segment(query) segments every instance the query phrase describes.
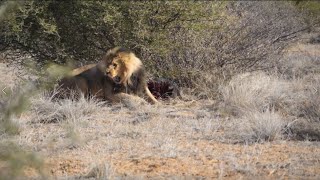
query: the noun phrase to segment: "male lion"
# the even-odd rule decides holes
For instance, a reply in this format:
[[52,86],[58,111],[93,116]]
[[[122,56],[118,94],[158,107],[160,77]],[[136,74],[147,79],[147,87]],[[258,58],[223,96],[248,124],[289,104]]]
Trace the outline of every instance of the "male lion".
[[144,98],[145,94],[148,101],[154,104],[159,102],[155,98],[151,93],[147,86],[145,70],[143,65],[140,59],[136,57],[133,52],[123,48],[117,47],[108,51],[104,57],[101,62],[98,63],[97,66],[100,70],[105,70],[105,74],[113,80],[117,84],[119,88],[115,89],[116,92],[122,92],[137,95]]
[[116,101],[120,101],[121,97],[119,94],[123,94],[124,93],[136,95],[143,97],[146,93],[148,101],[154,104],[158,102],[150,92],[147,86],[144,67],[141,61],[130,51],[117,47],[109,50],[102,60],[97,64],[91,64],[75,69],[69,73],[69,76],[64,78],[58,83],[63,91],[57,95],[60,97],[70,96],[70,93],[75,90],[82,92],[86,97],[90,96],[94,96],[101,99],[108,100],[112,102]]

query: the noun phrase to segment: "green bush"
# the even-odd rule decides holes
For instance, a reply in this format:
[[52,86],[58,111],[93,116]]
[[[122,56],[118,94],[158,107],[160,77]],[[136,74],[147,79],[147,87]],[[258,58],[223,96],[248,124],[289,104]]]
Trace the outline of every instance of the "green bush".
[[[293,3],[283,2],[222,2],[158,1],[38,1],[32,0],[17,3],[2,15],[0,29],[0,37],[2,49],[18,48],[31,53],[41,67],[48,62],[63,64],[69,63],[77,66],[99,61],[107,49],[117,46],[122,46],[133,50],[142,60],[153,77],[163,77],[173,79],[181,86],[196,88],[201,92],[202,84],[198,82],[207,82],[209,91],[225,80],[238,73],[273,67],[277,57],[285,46],[294,39],[297,33],[304,31],[308,26]],[[211,93],[207,97],[213,97],[216,93]]]
[[137,2],[115,1],[102,2],[98,1],[67,1],[63,2],[49,1],[27,1],[17,4],[16,8],[6,14],[6,18],[3,19],[5,25],[1,26],[2,34],[2,38],[6,45],[14,45],[32,52],[39,57],[39,61],[50,60],[63,63],[70,59],[86,61],[94,61],[99,60],[106,50],[115,46],[123,46],[132,49],[139,54],[145,48],[154,52],[158,53],[167,51],[174,46],[174,41],[168,38],[168,33],[171,33],[173,28],[178,28],[186,27],[191,18],[197,19],[201,17],[208,18],[215,13],[202,12],[207,3],[173,2]]

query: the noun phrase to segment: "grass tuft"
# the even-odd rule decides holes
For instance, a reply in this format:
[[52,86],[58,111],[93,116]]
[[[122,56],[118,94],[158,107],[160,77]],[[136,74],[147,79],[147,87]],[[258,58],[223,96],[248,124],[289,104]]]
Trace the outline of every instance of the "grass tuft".
[[240,142],[244,142],[248,143],[269,141],[278,140],[283,138],[283,132],[287,124],[279,114],[274,111],[268,110],[264,112],[254,111],[248,112],[239,119],[234,120],[232,127],[232,131],[230,131],[231,138]]
[[74,96],[67,99],[62,99],[58,101],[52,101],[52,97],[46,93],[44,93],[32,99],[32,111],[36,114],[34,118],[34,122],[49,123],[54,123],[64,121],[78,122],[92,119],[94,114],[100,112],[101,108],[105,103],[94,98],[86,99],[83,95],[78,98]]

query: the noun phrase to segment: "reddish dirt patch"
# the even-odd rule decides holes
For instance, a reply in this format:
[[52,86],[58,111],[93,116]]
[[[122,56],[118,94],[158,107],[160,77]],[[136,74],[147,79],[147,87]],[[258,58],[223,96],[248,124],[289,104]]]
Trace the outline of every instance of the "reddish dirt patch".
[[[164,177],[194,177],[217,178],[222,177],[230,179],[237,179],[241,177],[258,177],[271,179],[276,178],[303,178],[316,179],[320,173],[320,148],[317,146],[306,146],[301,143],[292,142],[270,143],[246,146],[247,145],[236,145],[217,143],[202,141],[185,148],[193,148],[198,150],[193,156],[185,157],[143,157],[143,153],[140,157],[132,157],[128,154],[122,153],[115,153],[107,157],[99,158],[101,162],[109,163],[112,168],[112,172],[115,177],[143,177],[147,178]],[[73,175],[83,175],[89,172],[89,165],[97,162],[95,158],[90,159],[86,158],[82,160],[59,158],[52,158],[50,161],[52,175],[56,176]],[[67,158],[71,154],[65,154]]]
[[54,159],[50,159],[47,164],[50,169],[50,173],[53,175],[57,176],[76,175],[82,174],[86,166],[86,164],[80,160],[74,159],[66,159],[62,158],[60,159],[56,158]]

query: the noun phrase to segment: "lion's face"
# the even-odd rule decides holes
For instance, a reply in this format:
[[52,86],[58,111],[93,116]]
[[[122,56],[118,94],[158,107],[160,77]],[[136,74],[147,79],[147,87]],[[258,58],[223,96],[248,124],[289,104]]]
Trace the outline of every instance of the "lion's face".
[[107,53],[99,67],[102,72],[106,71],[105,72],[108,77],[112,79],[115,83],[125,85],[132,85],[131,78],[132,74],[138,70],[142,67],[142,63],[133,53],[129,52],[112,52],[116,50],[111,50],[111,51]]
[[114,57],[111,62],[107,65],[107,70],[106,68],[107,75],[111,78],[112,78],[115,83],[123,83],[124,79],[123,80],[124,76],[125,68],[124,64],[119,57]]

